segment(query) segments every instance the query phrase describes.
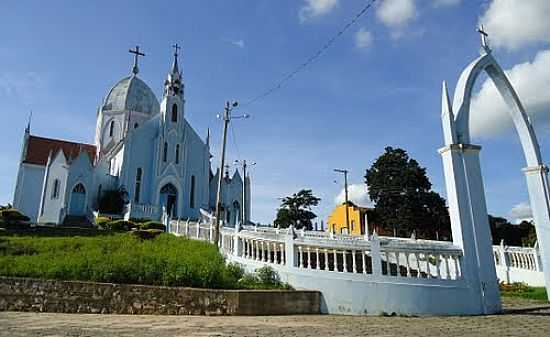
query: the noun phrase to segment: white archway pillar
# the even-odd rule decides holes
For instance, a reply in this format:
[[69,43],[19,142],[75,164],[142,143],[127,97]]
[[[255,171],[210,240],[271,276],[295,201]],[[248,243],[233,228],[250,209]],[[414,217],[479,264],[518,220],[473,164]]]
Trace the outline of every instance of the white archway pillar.
[[524,168],[523,171],[526,177],[531,207],[535,224],[536,233],[538,242],[539,252],[541,256],[542,268],[545,278],[546,287],[550,301],[550,195],[548,179],[548,167],[541,165],[537,166]]
[[499,290],[493,256],[490,230],[488,219],[479,159],[479,154],[481,147],[475,145],[457,144],[451,144],[439,150],[443,160],[453,239],[453,243],[463,249],[462,272],[464,278],[474,293],[474,298],[478,299],[479,313],[487,314],[496,313],[501,310],[501,304]]

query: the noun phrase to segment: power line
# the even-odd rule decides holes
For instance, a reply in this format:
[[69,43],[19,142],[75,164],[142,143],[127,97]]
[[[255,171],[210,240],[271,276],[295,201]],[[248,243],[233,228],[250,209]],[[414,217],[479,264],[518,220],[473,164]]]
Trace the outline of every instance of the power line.
[[264,92],[254,97],[242,105],[245,106],[250,105],[270,95],[274,92],[280,89],[289,81],[299,73],[314,62],[332,46],[335,41],[360,19],[374,4],[378,0],[370,0],[361,10],[334,35],[311,56],[293,70],[287,74],[273,86]]

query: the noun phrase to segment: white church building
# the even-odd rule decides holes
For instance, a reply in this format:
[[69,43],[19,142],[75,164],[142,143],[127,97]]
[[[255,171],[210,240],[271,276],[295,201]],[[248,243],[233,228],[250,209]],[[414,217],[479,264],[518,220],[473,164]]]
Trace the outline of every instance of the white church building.
[[[181,219],[197,219],[200,215],[199,209],[210,211],[215,208],[219,169],[214,173],[211,167],[210,138],[209,131],[204,141],[185,118],[185,99],[183,78],[178,66],[178,48],[176,44],[173,63],[164,83],[164,90],[160,104],[152,89],[138,75],[137,59],[141,54],[138,47],[130,52],[135,54],[132,73],[122,79],[111,88],[98,109],[94,145],[40,137],[31,134],[29,125],[25,131],[14,197],[13,205],[31,218],[33,222],[60,224],[72,219],[89,220],[97,209],[103,194],[111,190],[124,190],[127,199],[122,215],[126,218],[146,218],[158,220],[164,215]],[[230,226],[241,220],[244,182],[239,172],[235,171],[231,177],[226,171],[222,187],[223,221]],[[249,189],[248,177],[245,188]],[[247,211],[251,207],[247,201]]]

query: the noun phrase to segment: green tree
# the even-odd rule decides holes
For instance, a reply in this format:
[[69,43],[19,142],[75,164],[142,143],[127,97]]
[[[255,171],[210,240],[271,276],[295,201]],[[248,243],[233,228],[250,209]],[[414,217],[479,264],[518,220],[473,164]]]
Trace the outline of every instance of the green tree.
[[386,229],[393,231],[394,235],[401,236],[410,236],[414,230],[417,237],[436,239],[450,239],[451,234],[449,216],[445,201],[439,194],[431,190],[432,185],[427,177],[425,168],[421,167],[417,161],[409,157],[405,150],[398,148],[387,147],[384,154],[380,156],[366,172],[365,181],[369,189],[369,197],[375,204],[375,210],[378,216],[379,225]]
[[277,211],[277,215],[274,223],[282,228],[288,228],[291,224],[298,229],[305,228],[309,230],[313,229],[312,220],[316,218],[316,214],[311,211],[311,208],[318,205],[321,199],[313,195],[312,190],[302,189],[299,192],[287,197],[283,198],[281,205]]

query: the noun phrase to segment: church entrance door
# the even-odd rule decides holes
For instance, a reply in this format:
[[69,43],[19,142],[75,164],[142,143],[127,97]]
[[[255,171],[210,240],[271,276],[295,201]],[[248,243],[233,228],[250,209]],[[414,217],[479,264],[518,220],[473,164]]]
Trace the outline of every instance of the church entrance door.
[[172,217],[177,217],[177,190],[175,186],[170,183],[163,186],[160,191],[160,203],[165,209],[168,215]]
[[84,186],[80,183],[75,186],[71,192],[70,204],[69,207],[68,214],[74,216],[81,216],[85,215],[86,197],[86,191]]

